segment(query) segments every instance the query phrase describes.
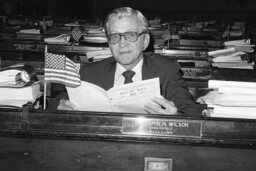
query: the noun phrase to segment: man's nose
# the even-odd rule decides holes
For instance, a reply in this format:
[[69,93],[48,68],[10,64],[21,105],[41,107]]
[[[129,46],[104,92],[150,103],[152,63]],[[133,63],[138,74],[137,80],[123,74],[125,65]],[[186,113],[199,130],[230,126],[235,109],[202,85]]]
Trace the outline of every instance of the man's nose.
[[127,41],[123,35],[120,37],[120,39],[119,46],[123,47],[124,46],[127,44]]

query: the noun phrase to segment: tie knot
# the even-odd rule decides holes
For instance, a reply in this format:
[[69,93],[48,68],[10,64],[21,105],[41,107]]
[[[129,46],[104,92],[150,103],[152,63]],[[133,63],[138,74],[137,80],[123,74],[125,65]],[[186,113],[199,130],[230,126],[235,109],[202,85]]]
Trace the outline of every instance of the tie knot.
[[133,82],[132,79],[132,78],[135,74],[135,72],[130,70],[128,70],[122,73],[125,78],[125,80],[124,84]]

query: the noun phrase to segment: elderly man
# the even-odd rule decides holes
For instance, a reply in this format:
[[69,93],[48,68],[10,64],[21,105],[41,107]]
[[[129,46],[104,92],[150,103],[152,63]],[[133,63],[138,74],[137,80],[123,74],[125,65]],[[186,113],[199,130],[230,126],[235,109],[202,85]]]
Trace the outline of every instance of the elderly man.
[[[182,78],[179,65],[176,60],[152,53],[148,54],[142,53],[149,46],[150,36],[148,30],[148,22],[141,12],[128,7],[124,7],[113,10],[106,19],[105,26],[105,31],[113,57],[111,57],[101,61],[84,65],[80,70],[81,79],[85,81],[93,83],[107,90],[114,86],[123,84],[127,82],[127,77],[130,77],[128,82],[134,82],[159,77],[162,97],[156,97],[149,103],[145,104],[145,112],[152,114],[167,114],[171,115],[175,114],[200,115],[197,105],[194,102],[192,96],[187,89],[186,84]],[[58,110],[76,110],[76,106],[71,101],[62,99],[58,106]]]

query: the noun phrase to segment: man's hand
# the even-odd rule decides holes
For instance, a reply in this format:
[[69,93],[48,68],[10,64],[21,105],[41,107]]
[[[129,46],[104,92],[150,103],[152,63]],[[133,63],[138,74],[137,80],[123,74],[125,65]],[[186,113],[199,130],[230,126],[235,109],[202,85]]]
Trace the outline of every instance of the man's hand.
[[57,108],[59,110],[78,110],[78,107],[73,103],[69,100],[63,99],[61,99]]
[[173,102],[168,100],[163,97],[156,97],[152,99],[152,102],[150,102],[146,104],[145,103],[145,108],[143,109],[147,110],[145,111],[151,114],[166,114],[173,115],[177,113],[177,108]]

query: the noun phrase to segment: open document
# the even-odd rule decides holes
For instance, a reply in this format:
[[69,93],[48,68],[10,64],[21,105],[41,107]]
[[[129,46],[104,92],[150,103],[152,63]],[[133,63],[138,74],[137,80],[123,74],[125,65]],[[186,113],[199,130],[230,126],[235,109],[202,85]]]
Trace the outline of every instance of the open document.
[[112,112],[116,112],[139,113],[147,113],[144,109],[144,104],[151,101],[152,97],[160,97],[160,87],[159,78],[154,78],[152,79],[144,80],[139,82],[131,83],[113,87],[107,91],[96,85],[88,82],[82,81],[81,85],[75,88],[66,87],[67,89],[70,100],[77,106],[79,110],[84,111],[93,111]]

